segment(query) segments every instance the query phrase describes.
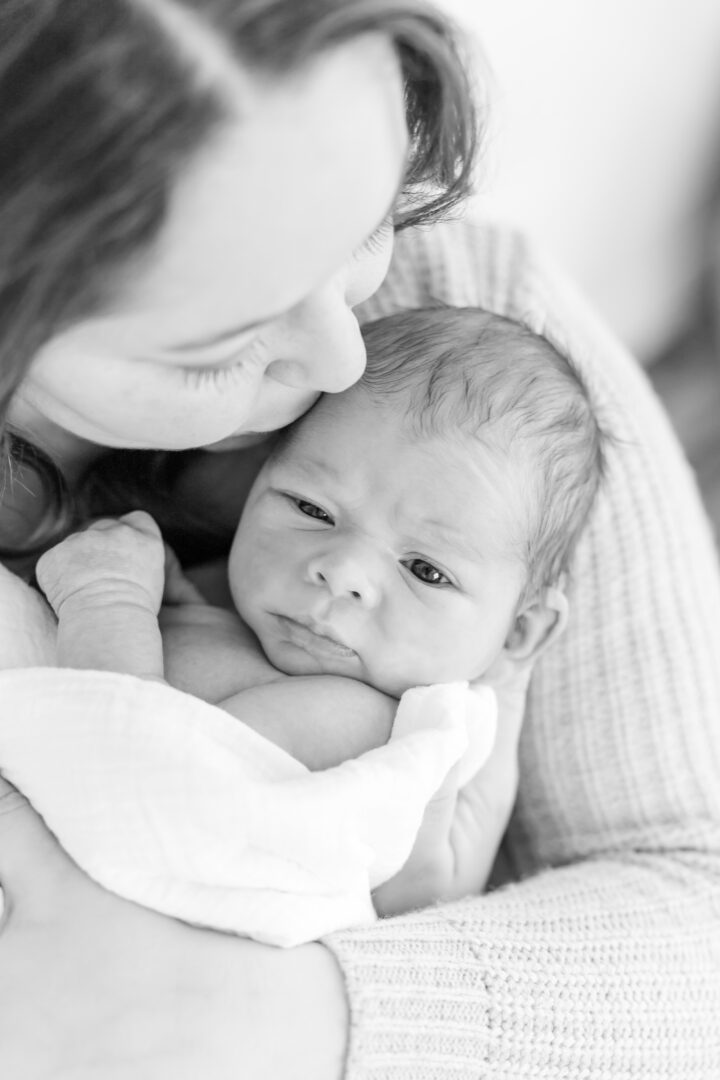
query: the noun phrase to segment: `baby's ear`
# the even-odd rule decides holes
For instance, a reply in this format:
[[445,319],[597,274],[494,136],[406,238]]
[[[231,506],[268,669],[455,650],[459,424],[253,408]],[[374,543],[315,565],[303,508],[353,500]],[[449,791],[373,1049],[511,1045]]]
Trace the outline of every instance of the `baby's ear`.
[[561,587],[545,587],[518,612],[503,649],[506,659],[518,661],[535,661],[538,657],[559,635],[565,627],[568,616],[568,601]]

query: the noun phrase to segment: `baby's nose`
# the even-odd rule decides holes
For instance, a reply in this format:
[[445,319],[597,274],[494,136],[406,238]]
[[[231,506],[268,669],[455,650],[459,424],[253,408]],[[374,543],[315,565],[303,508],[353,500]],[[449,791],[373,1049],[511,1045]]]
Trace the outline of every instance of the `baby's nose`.
[[312,583],[327,590],[336,599],[345,599],[368,608],[376,606],[380,598],[380,587],[370,566],[359,554],[350,552],[342,554],[335,553],[317,557],[310,562],[307,575]]

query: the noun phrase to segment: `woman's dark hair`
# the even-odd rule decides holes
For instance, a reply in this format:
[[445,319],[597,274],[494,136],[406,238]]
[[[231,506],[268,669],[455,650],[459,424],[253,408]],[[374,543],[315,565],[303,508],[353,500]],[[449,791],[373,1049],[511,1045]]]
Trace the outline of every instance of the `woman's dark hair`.
[[197,21],[250,69],[284,73],[365,32],[382,32],[393,41],[402,65],[411,146],[401,227],[430,221],[446,214],[469,191],[479,129],[466,73],[451,28],[444,17],[420,0],[5,0],[0,6],[0,493],[10,479],[19,449],[41,474],[50,507],[49,519],[27,543],[39,551],[72,524],[71,501],[57,468],[6,428],[7,409],[34,356],[47,340],[100,305],[116,274],[155,238],[165,218],[174,178],[228,114],[223,87],[198,78],[199,64],[173,29],[173,15]]

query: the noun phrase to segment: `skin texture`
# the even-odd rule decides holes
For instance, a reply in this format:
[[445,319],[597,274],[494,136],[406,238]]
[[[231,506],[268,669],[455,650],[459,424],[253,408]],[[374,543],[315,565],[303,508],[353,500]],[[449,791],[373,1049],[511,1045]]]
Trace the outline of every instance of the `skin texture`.
[[229,583],[238,611],[259,639],[270,662],[290,675],[332,674],[358,679],[396,698],[411,686],[485,677],[520,650],[524,660],[540,645],[557,621],[557,610],[542,602],[519,605],[527,571],[520,556],[524,497],[527,465],[468,438],[419,437],[404,425],[405,402],[380,404],[358,385],[341,395],[323,398],[262,470],[248,498],[229,559]]
[[[286,952],[247,941],[189,927],[113,897],[81,874],[56,844],[34,811],[0,779],[0,876],[7,894],[6,923],[0,937],[0,1043],[3,1049],[3,1072],[15,1080],[49,1080],[65,1076],[85,1080],[193,1080],[203,1075],[218,1080],[237,1080],[239,1064],[245,1077],[339,1077],[342,1065],[346,1018],[341,979],[328,952],[317,944]],[[283,1039],[264,1040],[262,1031],[282,1030]],[[312,1029],[326,1032],[322,1041],[308,1037]],[[306,994],[309,984],[319,987],[317,995]]]
[[125,272],[109,308],[72,327],[43,347],[11,408],[10,421],[48,449],[55,449],[64,462],[93,456],[87,440],[102,446],[177,449],[215,443],[233,436],[282,427],[306,410],[321,391],[339,391],[356,381],[364,368],[365,352],[352,307],[375,291],[385,274],[392,250],[391,212],[403,171],[407,145],[399,68],[389,44],[370,34],[321,57],[308,69],[271,83],[246,78],[238,90],[237,117],[226,124],[179,179],[167,223],[156,246]]

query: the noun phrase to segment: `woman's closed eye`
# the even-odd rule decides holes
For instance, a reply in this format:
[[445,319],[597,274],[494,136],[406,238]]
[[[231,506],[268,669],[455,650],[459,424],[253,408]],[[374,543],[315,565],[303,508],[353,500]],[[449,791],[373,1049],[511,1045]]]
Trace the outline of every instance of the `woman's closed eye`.
[[388,216],[360,246],[355,250],[354,255],[356,259],[361,259],[367,255],[383,254],[388,242],[393,235],[394,229],[392,217]]
[[186,384],[193,389],[204,389],[211,388],[216,389],[223,388],[230,384],[240,373],[241,364],[218,367],[185,367],[181,369]]
[[247,378],[250,368],[261,362],[262,344],[260,338],[256,337],[243,344],[235,352],[233,356],[222,362],[209,362],[207,364],[185,365],[174,369],[180,372],[186,384],[195,389],[213,388],[218,389],[224,388],[232,384],[234,380]]
[[427,560],[416,557],[404,561],[403,564],[412,576],[424,584],[433,587],[447,587],[452,585],[450,579],[439,569]]

